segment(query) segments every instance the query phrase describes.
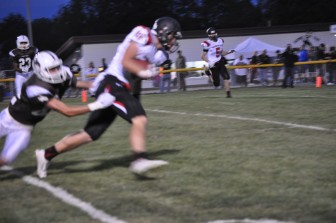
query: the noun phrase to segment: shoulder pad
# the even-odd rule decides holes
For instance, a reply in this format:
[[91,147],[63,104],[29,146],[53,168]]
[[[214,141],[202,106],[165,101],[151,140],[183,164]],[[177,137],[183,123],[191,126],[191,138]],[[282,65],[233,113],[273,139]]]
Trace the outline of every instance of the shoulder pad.
[[206,41],[204,41],[200,44],[204,47],[207,47],[211,45]]
[[130,35],[131,40],[139,44],[144,45],[148,45],[152,43],[152,38],[151,33],[149,28],[142,26],[136,26],[132,31]]

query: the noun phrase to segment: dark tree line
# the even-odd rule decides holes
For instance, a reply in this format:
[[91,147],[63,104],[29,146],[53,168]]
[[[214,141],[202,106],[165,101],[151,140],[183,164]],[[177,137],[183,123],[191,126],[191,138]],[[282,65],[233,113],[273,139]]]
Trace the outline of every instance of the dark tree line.
[[[210,26],[218,28],[238,28],[264,26],[271,23],[271,26],[313,23],[331,22],[336,21],[336,13],[333,12],[336,7],[336,1],[324,0],[253,0],[174,0],[168,1],[146,0],[71,0],[69,4],[59,9],[58,14],[52,19],[44,18],[36,19],[32,21],[33,32],[34,36],[34,45],[41,50],[49,49],[55,51],[68,39],[72,36],[116,34],[128,33],[134,26],[139,25],[152,26],[154,20],[159,17],[164,16],[170,16],[176,18],[181,24],[183,30],[196,30],[205,29]],[[18,14],[10,14],[0,22],[0,57],[2,60],[2,69],[7,68],[9,65],[7,60],[9,50],[16,47],[15,40],[17,36],[23,34],[28,35],[26,21],[24,17]]]

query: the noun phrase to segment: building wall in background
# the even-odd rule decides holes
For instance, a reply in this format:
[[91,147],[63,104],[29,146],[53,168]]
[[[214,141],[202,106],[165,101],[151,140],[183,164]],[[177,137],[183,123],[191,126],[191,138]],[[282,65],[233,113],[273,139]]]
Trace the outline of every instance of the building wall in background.
[[[117,47],[119,43],[107,43],[103,44],[99,44],[85,44],[80,47],[80,53],[74,53],[65,60],[66,64],[70,64],[73,57],[77,55],[81,55],[79,59],[79,63],[82,67],[84,70],[92,60],[97,68],[101,65],[101,59],[105,57],[108,64],[114,55],[116,51]],[[250,37],[254,37],[264,42],[281,47],[286,47],[287,43],[291,43],[293,47],[299,47],[302,45],[302,41],[295,43],[293,42],[298,38],[305,35],[305,31],[300,33],[277,34],[265,35],[244,36],[224,37],[224,49],[227,50],[234,49],[237,45],[245,40]],[[201,56],[202,50],[201,43],[208,38],[205,34],[204,38],[190,39],[183,39],[179,41],[180,45],[180,50],[182,51],[188,62],[188,64],[200,64],[196,61],[201,61]],[[312,33],[310,40],[314,46],[318,46],[319,44],[323,43],[327,46],[327,50],[331,46],[336,46],[336,37],[328,31],[322,32],[316,32]],[[171,54],[171,59],[175,62],[176,53]],[[235,54],[230,55],[232,56],[227,56],[228,59],[234,59]],[[314,37],[318,37],[319,41],[315,41]]]

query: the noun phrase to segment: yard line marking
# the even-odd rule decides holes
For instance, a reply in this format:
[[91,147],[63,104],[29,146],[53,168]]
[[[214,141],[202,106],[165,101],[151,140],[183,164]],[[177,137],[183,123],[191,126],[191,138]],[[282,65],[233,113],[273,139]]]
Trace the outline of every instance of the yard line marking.
[[104,223],[128,223],[108,214],[101,210],[97,209],[89,203],[81,200],[68,192],[62,188],[53,186],[47,182],[31,176],[25,174],[21,172],[16,170],[9,166],[4,166],[0,168],[3,171],[7,171],[12,173],[22,178],[23,181],[28,184],[44,189],[49,192],[55,197],[70,205],[74,206],[78,208],[83,211],[94,219],[96,219]]
[[218,115],[214,114],[196,113],[192,113],[180,112],[163,110],[155,109],[146,109],[146,110],[154,112],[165,113],[171,114],[186,115],[191,116],[189,115],[197,116],[212,117],[223,118],[239,120],[248,121],[254,121],[267,123],[281,125],[297,128],[309,129],[313,130],[324,131],[331,131],[336,132],[336,129],[331,129],[320,127],[321,126],[303,125],[299,124],[282,122],[256,118],[249,118],[238,116]]
[[245,219],[241,220],[220,220],[208,222],[206,223],[295,223],[293,222],[287,222],[279,221],[271,219],[266,219],[254,220],[248,219]]

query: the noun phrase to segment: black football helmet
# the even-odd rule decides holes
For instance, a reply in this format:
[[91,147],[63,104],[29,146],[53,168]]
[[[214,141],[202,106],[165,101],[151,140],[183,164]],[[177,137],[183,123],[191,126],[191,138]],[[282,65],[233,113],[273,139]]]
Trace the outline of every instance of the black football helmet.
[[[181,27],[178,21],[170,17],[162,17],[158,19],[157,19],[154,24],[152,29],[158,38],[159,42],[164,46],[165,50],[169,51],[170,53],[175,52],[178,48],[178,43],[176,40],[172,45],[170,42],[172,37],[176,39],[181,39],[182,37],[181,31]],[[170,38],[169,35],[173,35]]]
[[218,35],[216,29],[212,27],[211,27],[207,29],[206,32],[210,40],[217,41]]

